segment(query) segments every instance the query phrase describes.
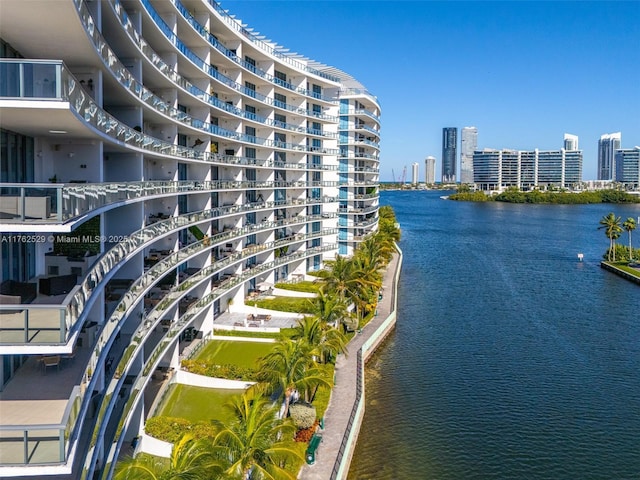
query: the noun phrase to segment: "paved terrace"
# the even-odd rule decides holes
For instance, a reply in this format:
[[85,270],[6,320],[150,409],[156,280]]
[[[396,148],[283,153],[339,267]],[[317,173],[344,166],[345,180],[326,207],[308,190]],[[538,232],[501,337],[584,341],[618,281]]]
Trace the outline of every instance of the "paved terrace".
[[383,276],[383,298],[378,304],[378,315],[363,328],[361,333],[357,334],[348,345],[348,356],[339,355],[336,365],[335,385],[332,392],[328,408],[324,417],[325,428],[319,432],[322,437],[322,441],[316,453],[316,463],[312,465],[304,465],[298,478],[305,480],[328,480],[333,478],[332,474],[349,421],[356,398],[357,363],[357,352],[391,313],[394,305],[393,296],[393,285],[396,271],[399,267],[399,255],[395,254]]

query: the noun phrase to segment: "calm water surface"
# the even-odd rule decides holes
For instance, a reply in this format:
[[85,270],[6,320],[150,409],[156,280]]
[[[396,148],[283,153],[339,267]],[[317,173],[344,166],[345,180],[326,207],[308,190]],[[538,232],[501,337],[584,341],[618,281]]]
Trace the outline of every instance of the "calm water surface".
[[[366,415],[348,479],[530,479],[640,479],[640,287],[602,270],[598,263],[609,242],[602,231],[597,230],[599,219],[611,210],[623,218],[640,216],[640,206],[597,205],[557,206],[458,203],[439,199],[440,192],[383,192],[380,203],[393,205],[402,228],[405,259],[400,285],[397,329],[367,366]],[[584,263],[577,262],[577,253],[584,253]]]

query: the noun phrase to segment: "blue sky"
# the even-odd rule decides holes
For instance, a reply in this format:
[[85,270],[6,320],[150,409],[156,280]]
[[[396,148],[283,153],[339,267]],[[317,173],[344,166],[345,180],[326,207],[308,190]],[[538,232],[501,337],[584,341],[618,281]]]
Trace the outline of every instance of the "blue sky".
[[547,1],[509,1],[495,2],[473,1],[395,1],[225,0],[220,4],[256,31],[294,52],[349,72],[377,97],[382,107],[381,180],[392,180],[392,168],[398,179],[405,165],[409,173],[413,162],[420,163],[420,177],[424,178],[424,158],[430,154],[437,158],[437,179],[440,175],[442,127],[478,127],[478,148],[560,149],[565,132],[578,135],[584,155],[583,179],[596,179],[597,143],[601,134],[621,131],[623,148],[640,145],[640,1],[563,2]]

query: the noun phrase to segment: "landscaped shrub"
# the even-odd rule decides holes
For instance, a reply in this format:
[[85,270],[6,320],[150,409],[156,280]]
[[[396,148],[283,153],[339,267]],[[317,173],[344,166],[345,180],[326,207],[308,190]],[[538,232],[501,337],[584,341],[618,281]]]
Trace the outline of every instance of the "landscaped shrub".
[[230,364],[215,364],[210,362],[194,360],[183,360],[181,364],[183,369],[191,373],[216,378],[222,378],[234,380],[251,381],[256,381],[258,370],[253,367],[247,367]]
[[293,420],[295,424],[298,428],[308,428],[314,425],[316,418],[316,410],[314,406],[300,402],[290,405],[289,410],[290,415]]
[[290,297],[281,296],[271,299],[263,299],[256,301],[246,301],[247,305],[252,305],[256,304],[260,308],[284,312],[303,313],[307,313],[311,314],[314,307],[312,302],[308,301],[311,299],[306,298]]
[[303,442],[308,443],[311,439],[316,431],[319,424],[319,422],[317,419],[312,426],[308,428],[299,429],[295,436],[295,442]]
[[215,436],[216,432],[215,427],[208,422],[192,422],[183,418],[159,416],[148,419],[145,425],[145,432],[149,435],[160,440],[172,443],[178,442],[184,434],[188,433],[192,434],[195,438],[209,438]]
[[280,289],[294,291],[310,293],[317,293],[322,285],[322,283],[313,281],[304,281],[296,283],[279,283],[274,286]]

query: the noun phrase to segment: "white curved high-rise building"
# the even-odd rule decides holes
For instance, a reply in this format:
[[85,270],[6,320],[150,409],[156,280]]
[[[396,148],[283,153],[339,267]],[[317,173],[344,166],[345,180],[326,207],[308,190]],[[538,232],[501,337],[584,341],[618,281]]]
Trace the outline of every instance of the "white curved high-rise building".
[[250,293],[320,268],[338,253],[351,254],[360,241],[377,228],[380,125],[380,107],[376,97],[345,72],[287,52],[244,26],[213,0],[0,0],[0,79],[2,280],[0,310],[0,434],[0,477],[110,478],[115,460],[141,432],[157,391],[153,372],[177,370],[181,357],[225,318],[228,304],[241,305]]

